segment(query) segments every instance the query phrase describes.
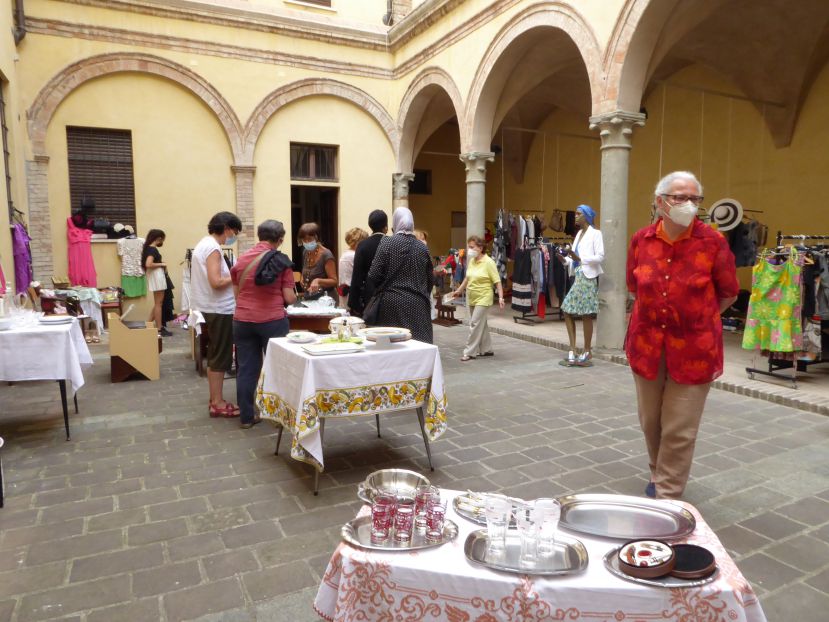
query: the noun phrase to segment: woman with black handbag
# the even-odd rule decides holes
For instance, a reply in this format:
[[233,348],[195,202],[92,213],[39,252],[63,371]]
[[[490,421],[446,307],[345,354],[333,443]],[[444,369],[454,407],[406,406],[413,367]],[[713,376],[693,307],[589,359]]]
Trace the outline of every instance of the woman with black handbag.
[[414,224],[412,212],[408,208],[400,207],[395,210],[393,216],[393,235],[382,239],[368,274],[368,280],[375,286],[375,294],[366,306],[366,312],[376,303],[377,317],[373,324],[377,326],[390,326],[410,329],[413,339],[428,343],[433,342],[430,295],[433,284],[433,268],[428,248],[414,236]]

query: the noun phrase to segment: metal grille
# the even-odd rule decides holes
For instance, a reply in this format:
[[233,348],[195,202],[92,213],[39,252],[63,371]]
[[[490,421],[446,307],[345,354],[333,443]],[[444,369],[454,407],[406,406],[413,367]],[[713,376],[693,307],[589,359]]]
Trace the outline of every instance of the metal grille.
[[85,197],[95,201],[94,218],[106,219],[113,223],[136,225],[131,131],[67,126],[68,161],[71,207],[78,208]]
[[5,98],[6,82],[0,82],[0,128],[2,132],[2,138],[3,156],[7,195],[7,201],[9,216],[9,222],[13,224],[14,220],[15,210],[12,195],[10,159],[10,154],[8,142],[8,129],[6,117],[5,102]]

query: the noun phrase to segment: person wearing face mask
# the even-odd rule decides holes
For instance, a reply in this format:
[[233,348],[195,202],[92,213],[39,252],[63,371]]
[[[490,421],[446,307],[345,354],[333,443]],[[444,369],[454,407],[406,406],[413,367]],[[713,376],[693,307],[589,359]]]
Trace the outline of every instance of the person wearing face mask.
[[703,187],[692,173],[679,171],[669,174],[657,183],[654,199],[657,222],[637,232],[632,239],[627,258],[627,286],[635,298],[625,343],[625,349],[637,390],[638,414],[649,457],[650,479],[645,489],[646,496],[660,498],[678,498],[683,494],[690,472],[698,429],[711,382],[723,373],[723,344],[720,314],[735,301],[739,289],[734,257],[725,238],[695,216],[703,200]]
[[493,287],[497,288],[500,310],[505,306],[503,288],[496,264],[493,259],[484,253],[484,241],[480,236],[469,236],[466,255],[468,259],[465,278],[456,290],[452,291],[452,297],[458,297],[464,290],[468,291],[467,298],[470,314],[470,333],[460,361],[466,362],[480,356],[493,356],[490,333],[488,329],[487,318],[489,310],[493,303]]
[[164,336],[171,336],[172,334],[164,328],[162,321],[162,305],[167,287],[166,266],[162,261],[161,255],[158,249],[162,247],[166,237],[164,231],[157,229],[153,229],[148,232],[142,251],[142,267],[145,271],[148,289],[153,293],[153,307],[150,312],[149,320],[155,323],[159,333]]
[[208,331],[207,374],[209,390],[209,413],[211,417],[239,417],[239,407],[223,399],[223,381],[225,373],[231,369],[233,356],[233,315],[235,308],[235,301],[230,270],[224,260],[221,247],[233,245],[242,227],[240,219],[232,212],[219,212],[212,217],[208,224],[208,235],[201,239],[192,251],[191,272],[191,308],[203,314]]
[[[567,365],[586,366],[591,365],[592,353],[593,318],[598,314],[598,278],[603,272],[601,264],[604,259],[604,250],[602,232],[593,227],[596,216],[595,210],[586,205],[580,205],[576,208],[575,223],[578,228],[572,247],[567,249],[567,256],[557,255],[559,259],[567,265],[569,275],[576,278],[561,305],[561,310],[564,315],[569,341],[570,348],[566,361]],[[584,331],[584,351],[576,358],[576,334],[575,317],[581,317]]]
[[335,288],[338,282],[336,260],[333,253],[320,243],[320,229],[318,224],[312,222],[301,225],[297,233],[298,242],[303,246],[302,273],[302,284],[306,299],[315,299],[325,294],[333,298],[336,294]]

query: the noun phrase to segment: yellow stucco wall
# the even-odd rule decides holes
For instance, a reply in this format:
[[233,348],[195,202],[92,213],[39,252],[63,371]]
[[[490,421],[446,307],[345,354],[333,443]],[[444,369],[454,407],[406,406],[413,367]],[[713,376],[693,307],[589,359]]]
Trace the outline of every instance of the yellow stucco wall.
[[[118,74],[88,82],[69,95],[55,113],[47,135],[47,150],[50,155],[49,172],[49,194],[55,269],[56,274],[68,274],[65,220],[70,214],[66,135],[66,125],[72,125],[132,130],[133,163],[138,234],[143,237],[150,228],[162,228],[167,234],[163,255],[179,296],[181,281],[180,264],[187,248],[192,248],[206,232],[207,222],[216,211],[235,210],[235,202],[230,150],[220,125],[211,111],[188,91],[167,80],[138,74]],[[95,253],[100,287],[120,283],[120,266],[112,244],[96,244]]]

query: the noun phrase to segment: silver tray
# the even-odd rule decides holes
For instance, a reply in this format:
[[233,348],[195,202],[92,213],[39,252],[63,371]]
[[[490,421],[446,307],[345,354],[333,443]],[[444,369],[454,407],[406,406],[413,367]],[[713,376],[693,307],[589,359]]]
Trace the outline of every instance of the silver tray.
[[632,496],[605,494],[577,494],[561,497],[557,500],[561,503],[560,527],[576,532],[596,536],[629,540],[647,538],[667,540],[681,538],[693,532],[696,525],[695,517],[681,506],[662,500],[654,500]]
[[555,540],[554,552],[552,557],[541,557],[535,567],[523,567],[519,564],[520,550],[520,537],[517,530],[507,530],[505,553],[494,558],[488,555],[487,530],[478,530],[469,534],[465,542],[464,551],[468,560],[474,564],[483,566],[493,570],[537,576],[552,576],[576,574],[584,571],[589,563],[588,553],[582,542],[574,538],[558,533]]
[[472,504],[464,502],[465,495],[457,495],[453,501],[453,509],[458,515],[470,521],[479,525],[486,525],[485,509],[483,507],[475,508]]
[[715,581],[719,573],[718,566],[709,576],[699,579],[683,579],[671,576],[667,576],[648,579],[633,577],[623,572],[619,567],[618,552],[621,547],[616,547],[607,553],[603,559],[605,567],[614,575],[624,580],[648,586],[664,588],[690,588],[702,586]]
[[420,533],[415,529],[409,542],[398,542],[394,540],[393,531],[388,540],[381,543],[372,542],[371,535],[372,520],[370,516],[362,516],[348,522],[342,527],[341,534],[344,541],[353,546],[364,549],[382,551],[409,551],[440,546],[455,539],[458,534],[458,525],[447,518],[444,524],[443,538],[439,541],[433,541],[427,540],[424,533]]

